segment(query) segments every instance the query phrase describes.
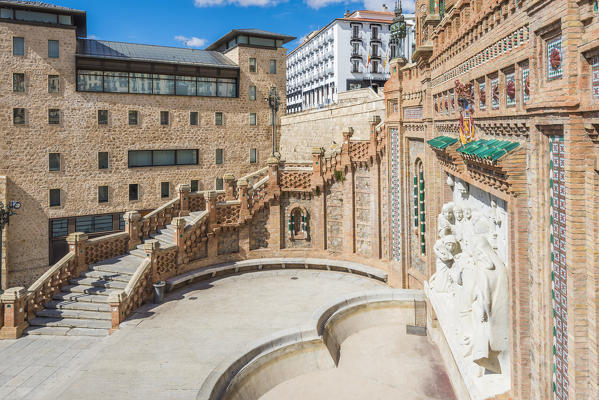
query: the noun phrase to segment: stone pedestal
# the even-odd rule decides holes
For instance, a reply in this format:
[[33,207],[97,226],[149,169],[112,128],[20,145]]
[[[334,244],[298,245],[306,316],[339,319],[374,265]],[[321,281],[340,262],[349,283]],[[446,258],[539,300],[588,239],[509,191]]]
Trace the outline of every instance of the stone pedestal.
[[189,215],[189,197],[191,190],[190,185],[186,184],[180,184],[176,186],[176,188],[179,197],[180,207],[179,216],[183,217]]
[[26,291],[24,287],[8,288],[0,297],[0,302],[3,309],[4,324],[0,330],[0,339],[16,339],[20,337],[28,324],[25,320],[25,311]]
[[129,236],[128,249],[131,250],[135,249],[140,242],[141,244],[139,228],[140,230],[139,222],[142,216],[136,211],[130,211],[125,213],[123,217],[125,224],[125,230]]
[[75,232],[68,235],[66,239],[69,246],[69,252],[75,253],[76,270],[71,272],[74,277],[78,277],[82,273],[87,270],[88,266],[86,262],[86,247],[88,238],[87,234],[80,232]]

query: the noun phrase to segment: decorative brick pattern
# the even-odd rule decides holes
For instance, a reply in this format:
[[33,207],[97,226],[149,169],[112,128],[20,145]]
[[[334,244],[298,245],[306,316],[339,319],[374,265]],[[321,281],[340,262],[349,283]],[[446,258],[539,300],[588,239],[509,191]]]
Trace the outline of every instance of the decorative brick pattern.
[[344,235],[343,228],[343,204],[344,200],[343,191],[343,182],[337,182],[328,187],[326,215],[327,217],[327,249],[335,251],[341,251],[343,248]]
[[280,181],[281,189],[286,190],[292,190],[296,189],[304,191],[309,189],[312,176],[312,172],[295,172],[281,171],[280,176]]
[[238,253],[239,251],[239,233],[238,229],[233,229],[229,231],[220,232],[222,233],[218,235],[218,255],[224,255]]
[[566,251],[566,195],[564,142],[562,137],[551,137],[550,143],[551,149],[550,174],[551,239],[551,259],[552,269],[551,273],[553,316],[553,381],[554,398],[558,400],[568,399],[568,355],[567,290]]
[[404,119],[421,119],[423,114],[422,111],[422,107],[408,107],[404,109]]
[[371,252],[371,226],[370,215],[372,207],[370,199],[370,174],[368,170],[364,168],[358,168],[354,174],[355,186],[355,202],[356,234],[356,253],[366,256],[370,256]]

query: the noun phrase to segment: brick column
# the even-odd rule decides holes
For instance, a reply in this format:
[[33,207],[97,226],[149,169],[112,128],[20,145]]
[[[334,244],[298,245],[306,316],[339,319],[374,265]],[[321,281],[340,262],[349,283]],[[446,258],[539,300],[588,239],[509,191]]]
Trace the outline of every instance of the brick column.
[[88,238],[87,234],[80,232],[74,232],[67,236],[66,240],[69,246],[69,252],[75,253],[75,271],[72,271],[74,277],[78,277],[82,273],[87,270],[88,266],[86,262],[86,247]]
[[273,196],[274,198],[271,202],[269,209],[269,214],[267,222],[267,229],[270,234],[268,241],[268,249],[275,250],[281,249],[281,245],[283,242],[281,235],[285,233],[281,231],[281,214],[280,197],[279,174],[279,159],[275,157],[271,157],[267,161],[269,168],[268,197]]
[[238,196],[241,204],[240,213],[240,222],[245,221],[251,214],[249,209],[248,194],[248,181],[244,178],[242,178],[237,181],[238,192]]
[[312,149],[313,173],[311,180],[311,185],[313,193],[312,202],[312,213],[310,217],[312,232],[311,230],[312,245],[315,250],[326,250],[326,184],[322,175],[322,164],[324,152],[323,148],[316,147]]
[[136,211],[130,211],[125,213],[123,217],[125,224],[125,230],[129,236],[128,249],[131,250],[136,249],[137,245],[141,243],[140,236],[140,224],[139,222],[141,218],[140,214]]
[[180,184],[176,186],[178,194],[180,205],[179,217],[189,216],[189,197],[191,190],[190,185],[186,184]]
[[343,183],[343,250],[345,254],[353,254],[355,251],[355,204],[354,181],[354,176],[351,159],[350,148],[350,140],[353,135],[353,129],[349,128],[347,132],[343,132],[343,140],[341,156],[341,168],[344,168]]
[[108,298],[108,302],[110,306],[111,316],[111,327],[109,333],[111,334],[118,330],[121,322],[125,319],[124,310],[124,304],[123,304],[127,297],[126,293],[123,289],[122,291],[113,291],[109,294]]
[[239,226],[239,255],[246,258],[250,251],[250,223],[244,223]]
[[186,223],[185,218],[181,217],[177,217],[172,220],[171,224],[174,226],[174,241],[178,249],[177,260],[177,264],[183,264],[184,262],[183,257],[185,253],[185,248],[184,250],[185,245],[184,234]]
[[157,253],[160,249],[160,242],[157,240],[151,239],[153,240],[148,240],[144,242],[143,247],[146,258],[150,260],[152,272],[152,277],[151,282],[153,283],[161,279],[160,278],[157,270],[157,266],[156,259]]
[[235,194],[234,196],[235,188],[235,178],[233,174],[228,173],[223,176],[223,177],[225,193],[225,200],[227,201],[236,199],[235,198]]
[[208,213],[208,229],[209,231],[216,226],[216,199],[217,195],[215,191],[210,191],[206,193],[206,200],[205,202],[206,210]]
[[3,309],[4,319],[4,323],[0,331],[0,339],[16,339],[20,337],[28,324],[25,320],[25,302],[27,297],[25,288],[22,287],[8,288],[0,297],[0,301]]

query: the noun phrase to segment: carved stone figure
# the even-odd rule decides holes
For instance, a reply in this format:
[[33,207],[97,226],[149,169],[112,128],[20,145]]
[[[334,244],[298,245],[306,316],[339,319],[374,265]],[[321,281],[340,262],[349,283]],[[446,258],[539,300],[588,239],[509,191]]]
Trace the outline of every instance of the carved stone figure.
[[460,180],[456,180],[455,186],[455,190],[457,190],[460,195],[461,200],[467,201],[466,200],[468,199],[469,195],[469,184]]
[[443,205],[442,209],[442,213],[438,216],[438,233],[440,238],[449,235],[453,234],[453,231],[455,220],[453,209],[454,209],[454,204],[451,202]]
[[444,293],[452,291],[454,280],[452,279],[450,271],[454,265],[454,256],[461,252],[459,243],[456,237],[452,235],[446,235],[439,239],[434,245],[433,249],[437,257],[436,268],[436,272],[431,277],[429,281],[430,286],[436,291],[440,293]]

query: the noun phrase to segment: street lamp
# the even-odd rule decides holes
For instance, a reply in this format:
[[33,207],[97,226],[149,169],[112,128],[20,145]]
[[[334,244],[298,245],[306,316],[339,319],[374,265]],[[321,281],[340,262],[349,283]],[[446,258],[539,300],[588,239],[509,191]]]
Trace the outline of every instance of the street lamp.
[[[395,15],[390,28],[391,34],[391,41],[394,45],[394,50],[391,59],[400,57],[404,59],[404,39],[406,38],[407,30],[405,19],[403,15],[401,0],[398,2],[396,2]],[[398,53],[398,49],[400,50]]]
[[[5,226],[9,224],[9,217],[16,214],[16,210],[20,209],[21,205],[20,201],[10,201],[6,206],[6,210],[4,204],[0,201],[0,251],[2,247],[2,233]],[[0,285],[2,284],[2,261],[1,250],[0,253]],[[2,293],[2,287],[0,286],[0,293]]]
[[273,140],[272,151],[272,157],[275,157],[276,151],[276,121],[276,115],[279,109],[281,99],[277,94],[276,87],[271,87],[269,97],[264,99],[269,105],[270,109],[271,107],[272,117]]

